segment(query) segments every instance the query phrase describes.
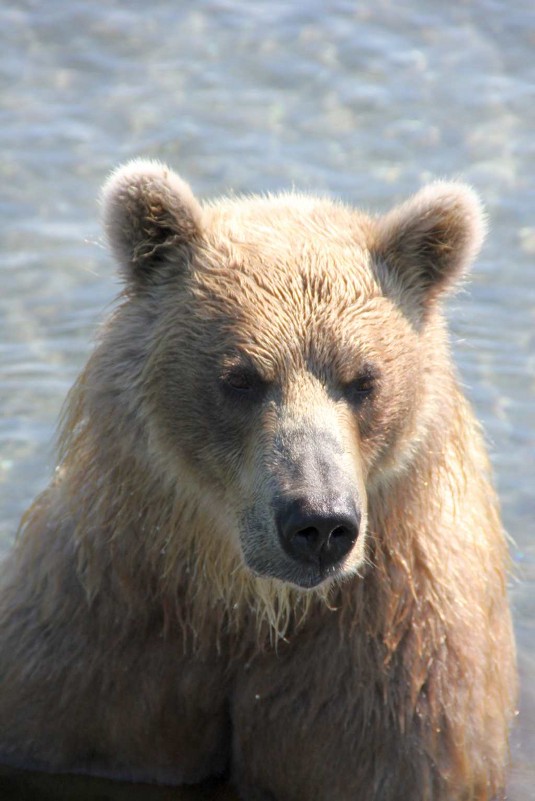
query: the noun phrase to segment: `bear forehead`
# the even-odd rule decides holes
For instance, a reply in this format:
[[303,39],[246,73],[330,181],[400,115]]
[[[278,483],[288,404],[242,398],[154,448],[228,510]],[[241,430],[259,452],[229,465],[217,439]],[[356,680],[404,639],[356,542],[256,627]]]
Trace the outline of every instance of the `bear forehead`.
[[310,360],[319,365],[340,363],[339,371],[343,373],[346,362],[349,380],[356,361],[375,361],[385,346],[385,319],[399,318],[396,328],[398,341],[409,333],[409,327],[391,301],[381,289],[367,244],[371,239],[373,221],[365,215],[330,201],[299,195],[283,195],[275,197],[257,197],[225,201],[206,207],[205,245],[190,285],[197,300],[195,314],[214,321],[216,325],[203,328],[209,335],[211,349],[234,347],[268,369],[278,363],[278,371]]
[[293,247],[298,243],[310,245],[315,242],[323,248],[338,249],[348,247],[365,249],[372,225],[372,220],[362,213],[327,198],[321,198],[294,193],[285,193],[277,195],[255,196],[226,199],[205,206],[206,231],[214,238],[227,238],[238,244],[269,249]]
[[206,208],[206,238],[210,251],[210,275],[221,289],[234,284],[261,294],[275,295],[279,304],[323,306],[335,305],[339,310],[349,304],[376,297],[381,293],[371,262],[368,244],[372,237],[372,220],[365,215],[330,200],[289,193],[277,196],[253,197],[222,201]]

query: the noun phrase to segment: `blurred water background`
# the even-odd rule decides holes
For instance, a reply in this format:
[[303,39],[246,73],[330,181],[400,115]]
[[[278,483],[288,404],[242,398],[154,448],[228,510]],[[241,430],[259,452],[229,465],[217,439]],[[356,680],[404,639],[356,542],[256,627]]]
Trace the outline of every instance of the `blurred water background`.
[[95,327],[118,289],[111,261],[103,247],[96,198],[101,184],[114,165],[140,154],[165,160],[186,177],[200,196],[296,188],[329,194],[374,210],[384,210],[434,177],[459,176],[473,183],[490,211],[490,234],[468,289],[449,304],[454,350],[465,387],[487,431],[516,572],[511,588],[518,640],[522,690],[519,718],[512,745],[513,769],[509,797],[513,801],[532,800],[535,786],[535,497],[535,184],[535,7],[532,0],[427,0],[299,1],[263,0],[129,0],[1,0],[0,11],[0,551],[5,552],[13,538],[20,515],[54,470],[53,435],[62,400],[87,356]]

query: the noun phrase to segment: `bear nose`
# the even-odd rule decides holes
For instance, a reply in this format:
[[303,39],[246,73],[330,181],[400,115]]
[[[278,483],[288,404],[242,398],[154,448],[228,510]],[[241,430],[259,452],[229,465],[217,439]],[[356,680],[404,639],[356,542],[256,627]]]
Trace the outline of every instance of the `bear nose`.
[[360,514],[351,503],[343,504],[342,509],[338,503],[336,510],[326,505],[315,505],[304,499],[298,499],[290,502],[285,508],[279,509],[277,516],[277,523],[280,540],[283,548],[289,556],[303,563],[309,563],[324,569],[337,563],[350,552],[358,536],[360,521]]

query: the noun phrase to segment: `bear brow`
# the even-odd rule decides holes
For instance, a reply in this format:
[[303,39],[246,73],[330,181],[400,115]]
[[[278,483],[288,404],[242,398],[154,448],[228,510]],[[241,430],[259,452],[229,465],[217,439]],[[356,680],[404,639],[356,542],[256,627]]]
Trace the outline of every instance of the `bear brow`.
[[240,348],[236,348],[222,357],[220,366],[223,372],[229,372],[233,370],[241,370],[257,374],[260,379],[267,383],[272,383],[274,379],[274,372],[273,365],[268,362],[265,358],[262,358],[262,352],[258,352],[257,348],[250,348],[246,349]]

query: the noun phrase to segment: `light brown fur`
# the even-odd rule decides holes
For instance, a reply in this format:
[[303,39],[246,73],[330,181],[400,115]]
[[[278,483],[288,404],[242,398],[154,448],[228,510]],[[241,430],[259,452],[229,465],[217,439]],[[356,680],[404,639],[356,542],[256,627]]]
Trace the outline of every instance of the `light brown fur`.
[[[506,593],[507,552],[479,428],[459,388],[450,359],[440,301],[445,290],[464,272],[480,246],[484,228],[477,198],[461,184],[433,184],[385,217],[374,218],[330,201],[297,195],[226,200],[201,207],[183,182],[161,165],[137,161],[113,175],[104,192],[104,215],[111,246],[127,281],[120,305],[102,329],[96,349],[71,392],[62,424],[60,467],[53,482],[25,515],[17,543],[3,568],[1,590],[0,756],[8,763],[173,783],[194,782],[229,770],[243,798],[253,801],[486,801],[503,796],[508,731],[515,699],[515,656]],[[309,578],[282,553],[271,511],[276,499],[332,492],[337,482],[353,488],[361,516],[359,539],[334,573],[311,589],[302,589]],[[228,400],[228,376],[253,366],[264,393],[256,401]],[[376,371],[372,396],[355,405],[347,387],[372,366]]]

